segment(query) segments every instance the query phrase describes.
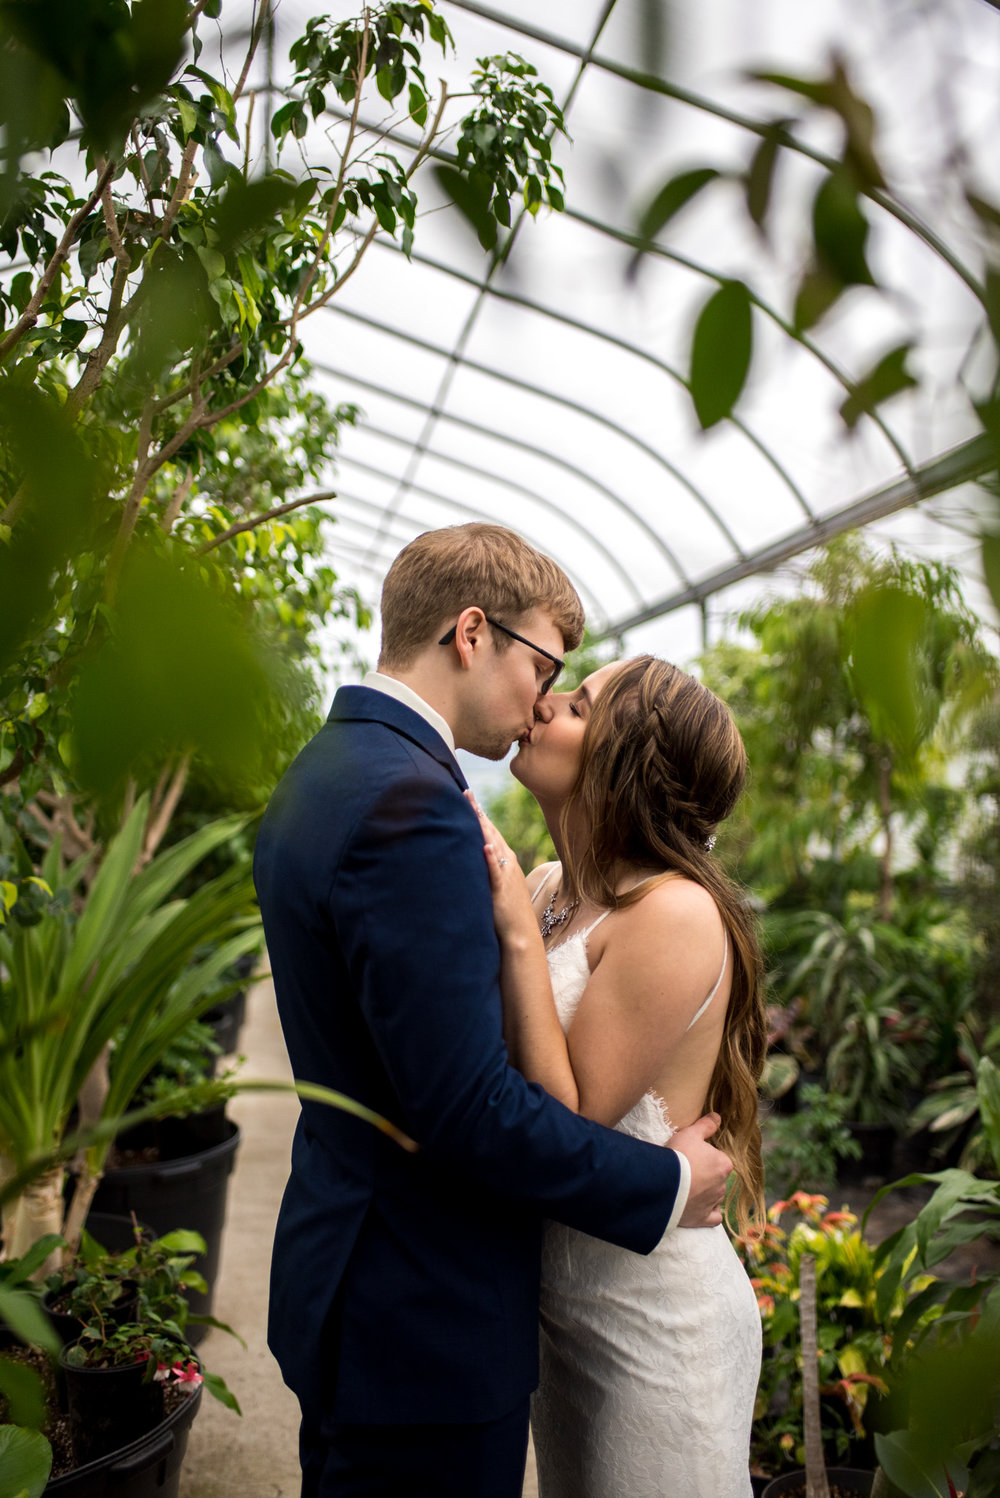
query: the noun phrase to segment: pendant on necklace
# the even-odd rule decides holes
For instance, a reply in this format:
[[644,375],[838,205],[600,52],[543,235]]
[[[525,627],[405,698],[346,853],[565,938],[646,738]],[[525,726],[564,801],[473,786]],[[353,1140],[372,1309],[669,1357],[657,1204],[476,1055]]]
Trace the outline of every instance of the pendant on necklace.
[[565,923],[576,909],[579,901],[575,900],[569,902],[556,914],[555,905],[556,896],[554,891],[543,912],[540,927],[543,940],[547,939],[555,929]]

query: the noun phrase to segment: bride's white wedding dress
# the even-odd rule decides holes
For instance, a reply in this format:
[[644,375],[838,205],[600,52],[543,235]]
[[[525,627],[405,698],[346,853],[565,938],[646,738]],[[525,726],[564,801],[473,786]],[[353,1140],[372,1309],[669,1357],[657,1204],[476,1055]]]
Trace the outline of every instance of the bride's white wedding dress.
[[[542,1266],[540,1386],[532,1402],[531,1424],[537,1460],[540,1498],[750,1498],[749,1441],[761,1356],[761,1321],[753,1289],[723,1227],[672,1230],[649,1256],[632,1253],[552,1222],[546,1227]],[[589,979],[586,940],[593,925],[549,950],[549,966],[559,1018],[566,1031]],[[617,1125],[618,1130],[657,1144],[666,1144],[674,1131],[664,1101],[648,1092]],[[700,1018],[719,988],[718,982],[691,1024]]]

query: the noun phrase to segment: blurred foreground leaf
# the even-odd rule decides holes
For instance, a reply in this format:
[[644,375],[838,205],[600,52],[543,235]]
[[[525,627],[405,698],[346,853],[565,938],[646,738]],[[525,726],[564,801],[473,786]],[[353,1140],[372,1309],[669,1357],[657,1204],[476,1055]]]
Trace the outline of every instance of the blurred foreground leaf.
[[[45,1390],[40,1376],[31,1366],[0,1355],[0,1392],[6,1397],[8,1404],[8,1415],[12,1426],[26,1426],[35,1431],[43,1424],[45,1417]],[[8,1456],[0,1444],[0,1472],[6,1476]],[[0,1437],[8,1427],[0,1425]],[[21,1490],[15,1487],[13,1491],[17,1493]]]
[[4,611],[0,642],[0,669],[14,658],[21,644],[42,625],[54,607],[53,579],[68,557],[79,551],[107,507],[101,499],[100,469],[56,400],[16,377],[0,378],[0,473],[11,509],[21,512],[8,540],[0,544],[0,590]]
[[52,1451],[48,1441],[36,1430],[25,1430],[12,1425],[0,1426],[0,1498],[42,1498],[52,1464]]
[[691,358],[690,388],[699,423],[705,431],[730,414],[745,384],[752,355],[752,309],[748,288],[740,281],[730,281],[723,284],[702,309],[695,328]]
[[81,668],[75,695],[76,750],[80,777],[87,786],[102,795],[111,792],[148,756],[195,750],[222,772],[240,773],[257,757],[262,713],[274,690],[271,662],[248,624],[248,617],[196,562],[179,563],[136,544],[128,555],[116,601],[112,634]]
[[922,642],[927,638],[930,622],[928,605],[923,599],[898,587],[875,585],[861,592],[851,605],[847,618],[845,635],[855,689],[877,739],[905,755],[916,749],[925,729]]
[[864,376],[855,384],[850,394],[841,405],[840,414],[849,430],[853,431],[862,415],[871,411],[878,405],[905,389],[916,387],[918,382],[906,367],[906,360],[912,349],[912,344],[906,343],[891,350]]

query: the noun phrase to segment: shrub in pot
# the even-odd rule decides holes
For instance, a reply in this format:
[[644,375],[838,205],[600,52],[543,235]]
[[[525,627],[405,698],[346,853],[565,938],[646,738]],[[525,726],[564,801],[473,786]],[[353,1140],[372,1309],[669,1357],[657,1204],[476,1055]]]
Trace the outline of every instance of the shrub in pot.
[[[134,1244],[127,1250],[109,1255],[84,1231],[78,1258],[48,1279],[48,1294],[63,1293],[82,1324],[76,1333],[89,1343],[117,1347],[115,1324],[125,1320],[154,1329],[164,1327],[178,1340],[190,1345],[192,1324],[213,1326],[235,1336],[232,1328],[213,1317],[192,1315],[190,1304],[193,1293],[204,1295],[208,1287],[193,1265],[206,1248],[200,1234],[182,1229],[155,1239],[149,1232],[136,1228]],[[209,1392],[239,1413],[239,1405],[220,1377],[201,1370]],[[120,1313],[123,1288],[130,1293],[136,1312],[127,1318]]]
[[804,1460],[801,1367],[804,1354],[799,1306],[801,1262],[808,1253],[816,1265],[819,1327],[818,1340],[821,1433],[826,1457],[831,1466],[839,1465],[868,1439],[872,1399],[886,1389],[886,1371],[894,1334],[905,1314],[904,1337],[923,1315],[936,1315],[930,1304],[922,1308],[918,1298],[932,1283],[933,1277],[911,1260],[901,1275],[883,1283],[885,1271],[875,1249],[864,1241],[854,1213],[829,1211],[827,1197],[798,1192],[788,1200],[774,1203],[760,1232],[739,1242],[761,1308],[764,1354],[750,1448],[755,1469],[773,1474]]
[[[230,818],[207,826],[153,858],[137,873],[147,806],[143,797],[112,841],[84,896],[79,893],[87,859],[64,868],[58,845],[51,847],[38,876],[20,846],[18,896],[0,933],[0,1001],[5,1017],[5,1045],[0,1051],[0,1182],[60,1144],[76,1115],[83,1126],[122,1115],[145,1078],[187,1025],[217,998],[216,979],[239,957],[261,945],[260,923],[252,913],[252,889],[247,868],[237,864],[184,899],[174,898],[178,885],[210,852],[231,838],[243,820]],[[105,1163],[111,1139],[102,1137],[83,1151],[71,1201],[64,1213],[62,1166],[56,1165],[3,1207],[6,1252],[17,1257],[46,1231],[61,1232],[74,1246]],[[209,956],[192,961],[211,942]]]
[[200,1370],[176,1323],[147,1317],[142,1321],[87,1326],[79,1339],[64,1349],[59,1361],[65,1377],[72,1446],[78,1466],[99,1459],[147,1434],[164,1419],[163,1385],[169,1380],[192,1392],[203,1382]]

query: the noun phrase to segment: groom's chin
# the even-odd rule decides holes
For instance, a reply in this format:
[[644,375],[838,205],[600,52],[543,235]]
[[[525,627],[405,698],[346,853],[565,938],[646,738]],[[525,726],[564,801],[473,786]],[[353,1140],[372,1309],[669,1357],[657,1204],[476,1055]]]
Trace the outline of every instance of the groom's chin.
[[508,739],[498,739],[491,741],[484,738],[472,744],[465,745],[467,751],[480,758],[496,762],[504,760],[512,747],[512,741]]

